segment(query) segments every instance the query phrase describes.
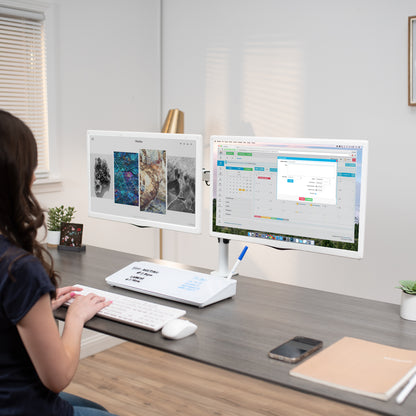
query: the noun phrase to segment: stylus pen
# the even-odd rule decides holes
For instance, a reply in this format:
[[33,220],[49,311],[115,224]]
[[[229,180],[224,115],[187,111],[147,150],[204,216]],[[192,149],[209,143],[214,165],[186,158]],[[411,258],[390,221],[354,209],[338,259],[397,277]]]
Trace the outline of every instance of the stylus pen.
[[245,246],[242,251],[240,255],[235,263],[233,267],[229,273],[227,277],[227,279],[230,279],[232,277],[236,270],[239,264],[242,260],[248,248],[249,247]]
[[412,377],[408,383],[398,395],[396,398],[396,402],[399,404],[403,403],[404,401],[414,388],[416,385],[416,374],[412,376]]

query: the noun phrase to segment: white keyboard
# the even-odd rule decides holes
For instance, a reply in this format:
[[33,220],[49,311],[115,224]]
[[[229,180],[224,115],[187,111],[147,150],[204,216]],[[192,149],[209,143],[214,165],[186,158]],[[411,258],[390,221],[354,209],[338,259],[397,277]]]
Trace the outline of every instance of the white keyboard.
[[[165,324],[171,320],[176,319],[185,315],[187,311],[162,305],[109,292],[78,284],[74,286],[84,289],[76,294],[87,295],[91,293],[107,298],[105,299],[114,302],[97,313],[98,316],[155,332],[160,330]],[[68,306],[73,302],[73,298],[64,305]]]

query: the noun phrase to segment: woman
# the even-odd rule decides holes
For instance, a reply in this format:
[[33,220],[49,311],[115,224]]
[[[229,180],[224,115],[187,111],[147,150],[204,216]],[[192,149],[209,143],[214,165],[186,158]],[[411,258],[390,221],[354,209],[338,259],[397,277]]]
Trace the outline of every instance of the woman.
[[[69,394],[58,394],[71,382],[79,361],[81,334],[84,323],[109,304],[105,299],[94,295],[77,296],[72,287],[57,289],[57,277],[50,255],[36,240],[37,230],[44,225],[44,215],[31,189],[37,164],[37,147],[32,132],[22,121],[7,112],[0,110],[0,369],[0,415],[54,415],[65,416],[110,415],[100,406]],[[68,309],[64,331],[60,337],[52,311],[74,296],[74,301]]]

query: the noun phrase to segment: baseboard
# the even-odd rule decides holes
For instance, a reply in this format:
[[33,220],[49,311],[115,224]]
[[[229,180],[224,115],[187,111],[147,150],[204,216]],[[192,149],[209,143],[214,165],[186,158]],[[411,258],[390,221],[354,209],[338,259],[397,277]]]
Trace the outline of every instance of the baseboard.
[[[80,358],[82,359],[92,355],[96,354],[105,350],[111,348],[124,342],[124,340],[106,335],[92,331],[88,331],[88,333],[83,335],[83,338],[81,342],[81,349]],[[88,330],[84,330],[85,332]]]

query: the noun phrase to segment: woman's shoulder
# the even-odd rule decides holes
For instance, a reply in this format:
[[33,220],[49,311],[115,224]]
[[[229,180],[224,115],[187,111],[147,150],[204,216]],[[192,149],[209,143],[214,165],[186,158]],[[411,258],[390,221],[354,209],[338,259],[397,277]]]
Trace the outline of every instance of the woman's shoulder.
[[34,256],[28,252],[12,243],[9,239],[4,236],[0,234],[0,261],[3,263],[11,264],[10,263],[21,260],[24,262],[30,261],[35,259],[35,256]]
[[46,275],[46,272],[40,261],[37,257],[12,243],[8,239],[1,235],[0,236],[0,271],[10,273],[14,276],[19,274],[32,275],[34,274],[39,275]]
[[22,249],[17,247],[10,243],[4,246],[4,241],[0,241],[0,250],[4,250],[0,254],[0,297],[5,318],[4,318],[8,325],[16,325],[28,312],[43,294],[48,293],[53,293],[55,289],[47,273],[40,260],[35,256]]

